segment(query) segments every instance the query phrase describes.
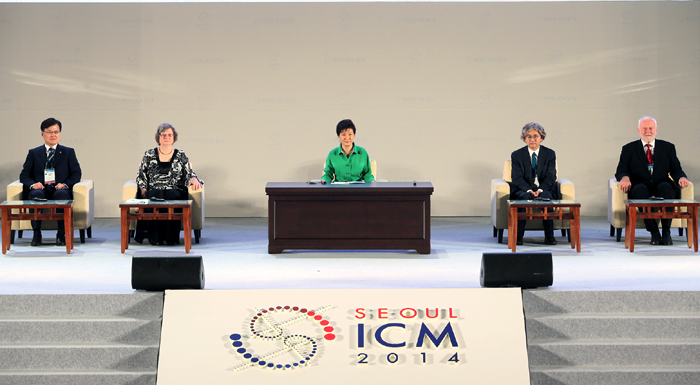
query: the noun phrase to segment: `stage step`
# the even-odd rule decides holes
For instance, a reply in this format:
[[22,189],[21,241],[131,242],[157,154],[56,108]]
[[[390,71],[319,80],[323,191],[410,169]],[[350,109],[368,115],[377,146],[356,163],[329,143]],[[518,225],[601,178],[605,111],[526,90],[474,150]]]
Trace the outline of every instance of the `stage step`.
[[588,291],[578,292],[543,290],[523,290],[523,304],[525,313],[531,381],[531,385],[581,385],[604,384],[627,385],[662,384],[700,384],[700,292],[627,292],[623,291],[605,292]]
[[101,295],[16,295],[0,296],[0,384],[100,385],[105,384],[151,385],[155,384],[162,318],[163,302],[163,293],[134,293],[122,295],[105,294]]

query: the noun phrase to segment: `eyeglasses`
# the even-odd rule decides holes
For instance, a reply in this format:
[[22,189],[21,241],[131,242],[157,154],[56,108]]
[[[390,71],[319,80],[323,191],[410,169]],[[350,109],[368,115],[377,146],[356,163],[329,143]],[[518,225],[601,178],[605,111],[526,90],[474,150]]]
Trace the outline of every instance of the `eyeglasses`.
[[60,131],[43,131],[45,134],[50,135],[56,135],[60,134]]
[[529,135],[525,137],[527,140],[531,140],[532,139],[536,140],[540,138],[540,135]]
[[161,132],[160,137],[166,138],[173,137],[175,136],[171,133],[164,134],[162,133]]

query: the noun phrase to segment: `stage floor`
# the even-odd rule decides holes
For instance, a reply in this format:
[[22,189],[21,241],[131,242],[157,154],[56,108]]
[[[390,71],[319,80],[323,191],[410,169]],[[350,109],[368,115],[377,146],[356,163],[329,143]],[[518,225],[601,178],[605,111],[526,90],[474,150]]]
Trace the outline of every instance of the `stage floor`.
[[[206,289],[281,289],[424,288],[478,288],[482,252],[508,252],[506,235],[503,244],[498,244],[488,217],[433,217],[432,222],[432,254],[422,256],[414,251],[294,251],[273,255],[267,254],[267,218],[207,218],[200,245],[193,243],[190,255],[203,255]],[[558,246],[545,246],[542,231],[525,232],[525,245],[518,247],[518,252],[552,252],[554,265],[554,283],[550,290],[700,290],[700,255],[687,247],[685,236],[680,237],[674,228],[674,246],[650,246],[647,231],[638,231],[634,254],[624,248],[624,241],[619,243],[609,236],[609,227],[605,217],[582,217],[582,253],[576,253],[558,232]],[[0,294],[69,294],[92,293],[131,293],[131,255],[184,255],[184,246],[154,246],[131,243],[125,254],[120,254],[119,219],[97,219],[92,231],[93,237],[82,245],[77,238],[72,254],[65,254],[65,248],[54,246],[30,247],[31,232],[25,232],[24,238],[18,239],[7,254],[0,256]],[[44,242],[52,242],[56,232],[44,231]]]

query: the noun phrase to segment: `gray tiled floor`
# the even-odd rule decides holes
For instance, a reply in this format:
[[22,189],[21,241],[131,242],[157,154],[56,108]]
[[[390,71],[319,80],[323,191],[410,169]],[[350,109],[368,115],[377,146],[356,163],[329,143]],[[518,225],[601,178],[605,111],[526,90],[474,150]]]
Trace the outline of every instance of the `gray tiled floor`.
[[[480,260],[483,252],[508,252],[506,244],[498,244],[492,236],[492,228],[487,217],[438,217],[432,219],[432,254],[426,255],[403,251],[297,251],[274,255],[267,254],[267,218],[207,218],[201,243],[192,247],[191,255],[203,255],[207,289],[364,288],[436,288],[479,287]],[[603,217],[583,217],[582,222],[582,253],[576,253],[560,236],[558,246],[544,246],[541,232],[526,232],[526,245],[517,248],[519,252],[552,252],[554,257],[554,284],[551,290],[700,290],[700,255],[685,247],[685,237],[674,236],[675,245],[667,247],[650,246],[644,231],[638,234],[635,253],[631,253],[609,236],[609,226]],[[93,229],[93,237],[84,244],[76,243],[73,253],[68,255],[63,248],[54,246],[30,247],[30,234],[19,240],[6,255],[0,257],[0,294],[89,293],[128,293],[133,291],[130,285],[131,255],[182,255],[185,247],[140,245],[132,243],[125,254],[120,253],[118,219],[98,219]],[[50,241],[54,232],[45,232],[44,241]]]

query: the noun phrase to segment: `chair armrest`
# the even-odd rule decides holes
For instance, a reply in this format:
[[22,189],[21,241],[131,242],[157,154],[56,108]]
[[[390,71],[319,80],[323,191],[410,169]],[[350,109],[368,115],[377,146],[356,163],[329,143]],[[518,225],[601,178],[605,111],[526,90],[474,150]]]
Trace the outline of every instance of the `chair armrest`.
[[94,222],[94,184],[93,180],[82,180],[75,184],[72,189],[74,204],[74,226],[77,228],[89,228]]
[[194,190],[193,186],[188,186],[188,199],[193,201],[191,208],[191,219],[192,229],[201,230],[203,226],[205,219],[205,188],[203,184],[199,190]]
[[616,228],[625,228],[626,214],[624,200],[628,199],[628,195],[620,190],[618,181],[614,178],[610,178],[608,185],[608,218],[609,224]]
[[134,199],[137,197],[138,189],[137,183],[133,180],[128,180],[123,186],[123,193],[122,200],[125,201],[129,199]]
[[562,200],[575,200],[575,188],[573,182],[567,179],[562,178],[558,180],[560,196]]
[[507,201],[510,197],[510,185],[503,179],[492,179],[491,184],[491,219],[492,225],[498,229],[508,229],[508,208]]
[[681,189],[681,194],[680,199],[684,199],[691,200],[695,199],[694,196],[694,186],[692,182],[690,182],[689,186]]
[[8,201],[15,200],[22,200],[23,184],[18,181],[20,180],[17,180],[7,185],[7,199]]

